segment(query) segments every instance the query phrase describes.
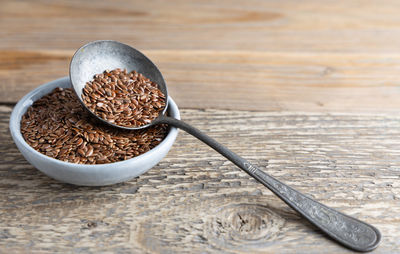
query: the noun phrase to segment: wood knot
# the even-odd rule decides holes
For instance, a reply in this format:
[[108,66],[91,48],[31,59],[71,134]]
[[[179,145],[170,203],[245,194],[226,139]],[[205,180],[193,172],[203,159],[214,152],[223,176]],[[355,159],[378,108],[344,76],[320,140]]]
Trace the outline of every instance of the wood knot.
[[278,215],[272,210],[265,206],[253,204],[236,204],[223,207],[214,215],[210,217],[205,234],[208,234],[207,238],[217,244],[226,248],[238,249],[256,248],[269,243],[280,234],[281,230],[285,223],[285,219]]

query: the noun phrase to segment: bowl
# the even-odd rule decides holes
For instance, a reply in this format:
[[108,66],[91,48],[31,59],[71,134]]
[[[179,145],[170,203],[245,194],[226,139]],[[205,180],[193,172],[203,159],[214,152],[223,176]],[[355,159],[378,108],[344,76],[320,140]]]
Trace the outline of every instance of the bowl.
[[[178,134],[178,129],[171,126],[167,135],[163,141],[155,147],[149,151],[136,157],[123,161],[105,164],[100,164],[90,165],[65,162],[45,155],[32,148],[24,139],[20,130],[20,122],[22,117],[34,102],[50,92],[57,87],[67,88],[71,86],[69,77],[63,77],[40,86],[27,94],[17,103],[12,112],[10,119],[10,129],[12,137],[19,150],[27,161],[39,170],[50,177],[63,182],[76,185],[91,186],[101,186],[114,184],[127,181],[148,171],[165,157],[172,146]],[[176,119],[180,119],[179,109],[170,96],[168,99],[168,114]]]

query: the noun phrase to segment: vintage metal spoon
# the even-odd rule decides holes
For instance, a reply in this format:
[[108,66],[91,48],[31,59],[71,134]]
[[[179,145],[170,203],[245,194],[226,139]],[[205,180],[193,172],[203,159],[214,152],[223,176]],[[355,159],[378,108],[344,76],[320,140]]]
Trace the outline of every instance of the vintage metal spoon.
[[[117,128],[130,129],[140,129],[159,124],[168,124],[181,129],[193,135],[214,149],[269,189],[291,207],[305,218],[332,238],[343,245],[354,250],[364,252],[373,250],[377,247],[381,239],[381,235],[377,228],[373,226],[332,209],[308,197],[279,181],[261,170],[205,134],[182,121],[164,115],[167,105],[162,114],[151,123],[147,125],[136,128],[130,128],[113,124],[106,121],[99,117],[89,110],[93,116],[104,122]],[[110,70],[118,68],[125,68],[129,71],[136,70],[158,84],[161,91],[168,97],[167,87],[161,73],[156,66],[145,56],[140,52],[130,46],[114,41],[95,41],[87,44],[78,49],[72,59],[70,65],[70,77],[73,88],[81,102],[86,107],[82,100],[81,94],[86,82],[91,80],[95,74],[101,73],[105,70]]]

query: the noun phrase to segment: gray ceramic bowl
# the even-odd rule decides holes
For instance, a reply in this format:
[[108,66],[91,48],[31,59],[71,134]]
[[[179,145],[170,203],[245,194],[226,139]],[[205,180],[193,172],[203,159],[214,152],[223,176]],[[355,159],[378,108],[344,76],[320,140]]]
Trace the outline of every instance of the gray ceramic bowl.
[[[108,185],[127,181],[144,173],[157,164],[168,152],[172,146],[177,136],[178,132],[177,128],[171,127],[166,137],[160,144],[149,151],[137,157],[124,161],[106,164],[92,165],[77,164],[65,162],[52,158],[38,152],[26,143],[20,131],[20,122],[22,117],[33,102],[52,91],[55,87],[61,87],[66,88],[71,86],[70,81],[68,77],[64,77],[45,84],[32,91],[22,98],[13,109],[10,120],[10,129],[13,140],[24,157],[35,167],[47,175],[57,180],[68,183],[77,185],[96,186]],[[168,110],[169,115],[175,118],[180,119],[179,109],[173,100],[169,96],[168,101],[169,105]]]

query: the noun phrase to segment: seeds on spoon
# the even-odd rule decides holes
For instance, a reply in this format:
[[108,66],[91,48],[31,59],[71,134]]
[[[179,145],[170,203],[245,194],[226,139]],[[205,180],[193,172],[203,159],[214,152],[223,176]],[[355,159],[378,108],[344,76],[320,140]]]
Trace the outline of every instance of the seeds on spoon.
[[150,123],[159,116],[166,104],[166,100],[165,96],[158,87],[158,85],[138,72],[134,71],[128,73],[126,70],[116,69],[107,72],[107,70],[100,74],[96,74],[92,80],[86,83],[83,89],[82,98],[86,106],[94,113],[98,116],[109,122],[120,126],[131,127],[139,127]]

